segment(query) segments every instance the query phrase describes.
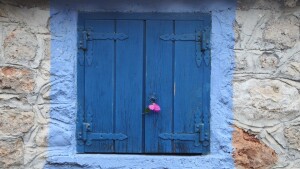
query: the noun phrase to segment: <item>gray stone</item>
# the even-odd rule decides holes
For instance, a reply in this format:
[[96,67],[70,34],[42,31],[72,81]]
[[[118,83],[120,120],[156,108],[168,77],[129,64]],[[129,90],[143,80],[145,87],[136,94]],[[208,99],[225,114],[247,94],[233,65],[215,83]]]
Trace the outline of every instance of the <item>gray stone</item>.
[[272,74],[276,72],[277,72],[279,65],[280,67],[281,60],[280,56],[273,52],[265,52],[258,50],[254,50],[252,51],[236,51],[236,73],[242,73],[261,74],[261,73],[268,74]]
[[239,11],[258,9],[269,10],[279,10],[281,6],[281,1],[283,0],[237,0],[237,7]]
[[1,0],[2,3],[13,6],[20,6],[20,7],[24,6],[28,8],[36,8],[36,7],[44,9],[48,9],[49,7],[49,1],[47,0]]
[[290,7],[295,7],[297,4],[298,0],[284,0],[284,2],[285,6]]
[[242,123],[250,126],[263,127],[269,126],[273,126],[281,122],[287,121],[292,119],[298,116],[300,108],[300,95],[297,89],[285,83],[278,80],[273,80],[267,79],[263,80],[251,79],[250,80],[239,82],[234,83],[235,92],[234,97],[234,106],[235,118]]
[[263,69],[275,70],[279,62],[279,59],[277,55],[276,54],[268,53],[263,53],[259,58],[260,67]]
[[273,44],[269,43],[263,39],[263,30],[265,29],[266,23],[274,17],[278,15],[275,12],[257,9],[252,9],[254,10],[244,11],[239,11],[239,12],[236,17],[236,26],[235,30],[237,39],[236,40],[235,49],[238,50],[244,51],[249,50],[269,50],[274,48]]
[[283,75],[283,76],[291,79],[300,80],[300,62],[290,62],[292,63],[288,63],[281,71],[281,72]]
[[299,39],[299,32],[300,26],[299,19],[292,15],[290,16],[286,16],[276,17],[268,22],[265,28],[264,29],[264,41],[266,41],[272,44],[274,44],[277,49],[284,49],[293,47]]
[[284,129],[284,136],[286,137],[289,149],[290,148],[295,149],[299,151],[300,151],[300,124],[298,125],[290,126]]

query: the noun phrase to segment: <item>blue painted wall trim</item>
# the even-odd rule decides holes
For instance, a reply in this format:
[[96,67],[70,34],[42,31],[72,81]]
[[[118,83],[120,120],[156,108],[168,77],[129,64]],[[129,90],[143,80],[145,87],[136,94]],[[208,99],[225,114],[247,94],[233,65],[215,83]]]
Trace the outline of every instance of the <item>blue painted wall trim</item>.
[[[235,168],[231,154],[232,150],[232,121],[233,117],[232,108],[232,82],[234,63],[234,36],[233,25],[235,18],[235,8],[236,2],[233,0],[198,1],[194,0],[156,1],[148,1],[144,0],[128,1],[121,0],[109,1],[65,1],[51,0],[51,18],[50,22],[51,30],[51,104],[49,138],[49,148],[46,168],[177,168]],[[211,12],[212,16],[212,32],[211,41],[212,47],[211,54],[212,58],[211,85],[211,152],[209,155],[197,156],[156,156],[134,155],[110,155],[76,154],[76,143],[75,138],[77,105],[76,104],[76,66],[77,46],[76,41],[77,37],[77,20],[78,10],[91,12],[98,11],[143,12]]]

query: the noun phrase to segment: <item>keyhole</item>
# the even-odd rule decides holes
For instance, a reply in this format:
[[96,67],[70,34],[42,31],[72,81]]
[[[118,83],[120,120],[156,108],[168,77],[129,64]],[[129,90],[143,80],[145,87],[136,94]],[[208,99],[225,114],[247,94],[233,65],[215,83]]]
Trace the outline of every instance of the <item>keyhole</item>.
[[157,99],[156,95],[155,94],[154,92],[149,98],[149,101],[152,103],[156,103]]

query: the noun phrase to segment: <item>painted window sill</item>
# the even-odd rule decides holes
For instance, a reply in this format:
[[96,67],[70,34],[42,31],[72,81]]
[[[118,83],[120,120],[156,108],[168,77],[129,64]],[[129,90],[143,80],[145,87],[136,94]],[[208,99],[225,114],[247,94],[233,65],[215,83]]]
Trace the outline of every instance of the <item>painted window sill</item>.
[[[102,154],[74,154],[76,155],[62,156],[53,156],[48,159],[48,164],[50,169],[52,165],[53,166],[70,167],[74,166],[85,167],[90,167],[95,168],[99,167],[104,168],[183,168],[210,168],[213,166],[229,166],[233,164],[232,159],[227,156],[215,154],[194,156],[186,156],[148,155],[124,155]],[[229,163],[226,165],[224,163]]]

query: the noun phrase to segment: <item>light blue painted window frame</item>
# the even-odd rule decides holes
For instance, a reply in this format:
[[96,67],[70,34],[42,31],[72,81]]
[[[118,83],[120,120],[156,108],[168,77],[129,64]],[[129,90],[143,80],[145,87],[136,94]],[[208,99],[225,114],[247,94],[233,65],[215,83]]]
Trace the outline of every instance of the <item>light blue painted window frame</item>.
[[[234,168],[234,163],[231,155],[232,149],[231,141],[232,123],[233,116],[232,111],[232,85],[234,61],[234,34],[233,25],[235,20],[236,0],[225,1],[221,0],[213,1],[189,1],[193,6],[187,6],[180,1],[172,1],[173,7],[168,6],[162,4],[151,2],[153,6],[146,8],[142,6],[135,6],[131,7],[132,3],[126,6],[122,5],[123,0],[118,3],[114,1],[114,6],[110,6],[111,2],[95,1],[70,2],[66,1],[52,0],[50,10],[51,17],[50,21],[51,37],[51,95],[56,97],[51,98],[51,106],[49,130],[49,145],[47,153],[47,164],[45,168],[57,169],[58,168],[162,168],[221,168]],[[211,55],[212,59],[211,88],[211,150],[210,154],[203,156],[193,156],[189,157],[179,156],[156,156],[134,155],[77,154],[75,134],[76,132],[75,120],[77,109],[76,83],[77,29],[77,19],[79,10],[88,12],[97,11],[120,11],[128,12],[132,11],[145,12],[211,12],[212,18],[212,33],[211,42],[212,46]]]

